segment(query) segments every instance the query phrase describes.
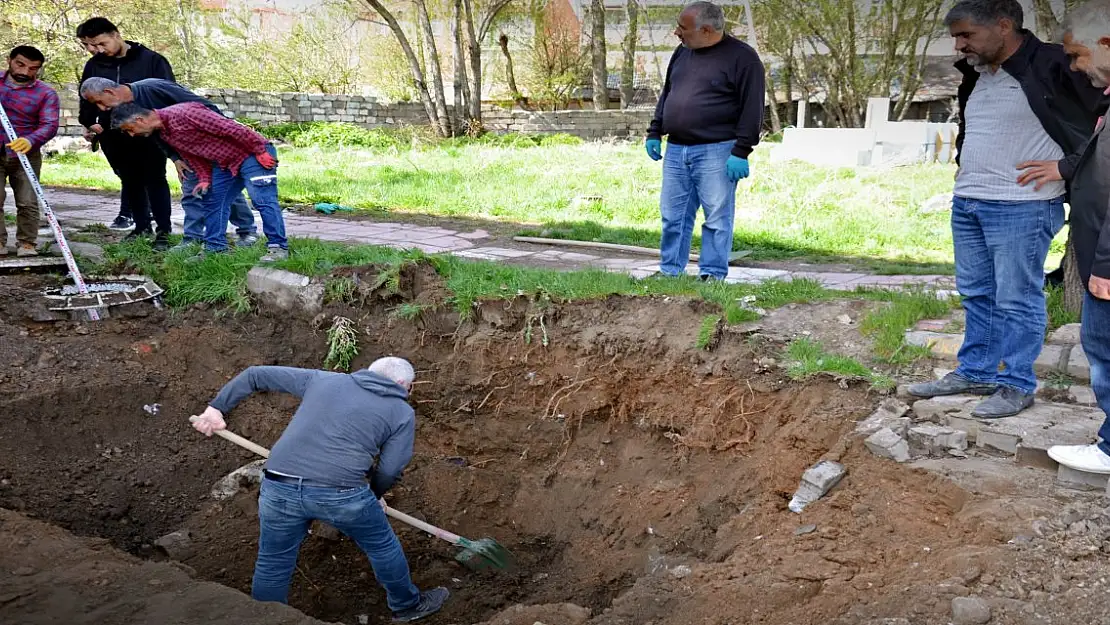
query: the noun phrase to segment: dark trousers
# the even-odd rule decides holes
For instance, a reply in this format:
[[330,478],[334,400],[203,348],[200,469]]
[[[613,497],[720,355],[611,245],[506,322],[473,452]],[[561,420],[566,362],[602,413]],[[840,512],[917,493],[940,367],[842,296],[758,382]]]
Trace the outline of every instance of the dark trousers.
[[130,137],[118,131],[106,131],[100,135],[100,144],[109,163],[121,182],[121,215],[127,216],[124,211],[129,211],[135,222],[136,232],[147,232],[152,230],[152,217],[159,233],[170,233],[172,228],[170,219],[171,207],[171,197],[166,175],[167,158],[152,138]]

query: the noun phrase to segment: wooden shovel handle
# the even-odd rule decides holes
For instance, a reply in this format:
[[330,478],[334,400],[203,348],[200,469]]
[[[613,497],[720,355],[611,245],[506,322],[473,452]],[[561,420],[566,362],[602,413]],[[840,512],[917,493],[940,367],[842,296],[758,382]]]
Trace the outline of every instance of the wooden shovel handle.
[[[215,431],[214,434],[261,456],[268,459],[270,454],[269,450],[225,429]],[[191,416],[189,422],[194,422],[199,418],[196,416]]]
[[[410,516],[404,513],[385,505],[384,510],[387,515],[395,519],[455,545],[460,545],[464,542],[461,537],[452,533]],[[225,429],[215,431],[214,434],[261,456],[269,459],[269,450],[243,437]],[[198,417],[192,416],[190,422],[196,421]]]

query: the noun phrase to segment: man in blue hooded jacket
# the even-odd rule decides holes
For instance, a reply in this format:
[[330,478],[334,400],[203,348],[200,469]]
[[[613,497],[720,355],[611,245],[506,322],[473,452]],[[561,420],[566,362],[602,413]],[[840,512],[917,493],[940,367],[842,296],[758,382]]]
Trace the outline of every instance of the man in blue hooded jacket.
[[313,519],[328,523],[353,539],[367,555],[377,580],[385,589],[394,622],[414,621],[439,611],[450,593],[442,587],[421,593],[412,582],[407,560],[379,501],[397,480],[412,457],[416,415],[406,400],[415,375],[411,364],[401,358],[389,357],[376,360],[369,368],[352,374],[274,366],[251,366],[227,384],[192,425],[207,436],[227,427],[223,415],[256,391],[275,391],[295,395],[303,400],[265,463],[259,501],[260,539],[251,595],[256,600],[286,603],[299,549]]

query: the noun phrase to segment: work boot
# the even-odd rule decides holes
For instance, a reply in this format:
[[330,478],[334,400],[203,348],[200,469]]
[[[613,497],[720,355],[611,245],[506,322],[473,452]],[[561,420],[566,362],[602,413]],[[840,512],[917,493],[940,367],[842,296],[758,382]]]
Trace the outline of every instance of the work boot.
[[1062,465],[1078,471],[1105,475],[1110,474],[1110,457],[1096,444],[1090,445],[1062,446],[1052,446],[1047,451],[1049,457]]
[[396,623],[416,621],[431,615],[441,610],[450,594],[447,588],[442,587],[438,587],[421,593],[420,602],[412,608],[394,613],[392,621]]
[[239,235],[237,242],[237,246],[244,247],[248,247],[252,246],[258,242],[260,238],[255,234],[249,233],[247,234]]
[[125,231],[130,229],[135,225],[132,219],[119,215],[108,226],[109,230],[121,231]]
[[18,245],[16,253],[17,257],[33,257],[38,256],[38,252],[33,244],[26,243],[22,243]]
[[268,253],[259,260],[260,263],[274,263],[288,259],[289,255],[288,250],[275,246],[268,246]]
[[953,372],[938,380],[932,382],[909,385],[907,391],[910,395],[920,398],[928,398],[961,394],[986,395],[991,395],[998,389],[997,385],[971,381]]
[[1034,394],[1025,392],[1012,387],[1000,386],[992,396],[978,404],[971,413],[972,417],[983,419],[995,419],[1008,417],[1016,415],[1034,404]]
[[168,234],[161,232],[154,237],[152,247],[155,252],[164,252],[170,249]]

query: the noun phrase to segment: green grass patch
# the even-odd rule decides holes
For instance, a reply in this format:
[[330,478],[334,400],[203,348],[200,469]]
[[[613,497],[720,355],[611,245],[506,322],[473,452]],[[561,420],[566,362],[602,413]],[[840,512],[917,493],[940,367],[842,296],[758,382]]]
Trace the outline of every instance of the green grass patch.
[[715,337],[722,317],[718,315],[707,315],[701,322],[695,343],[695,347],[700,350],[709,350]]
[[884,290],[860,290],[859,293],[870,299],[881,301],[886,304],[868,313],[861,322],[860,328],[863,333],[873,339],[875,353],[882,360],[892,364],[905,364],[929,355],[929,349],[906,344],[904,338],[905,331],[921,320],[939,318],[948,314],[958,303],[953,299],[940,299],[932,292],[925,290],[888,291]]
[[[273,266],[309,276],[329,276],[337,267],[375,265],[382,267],[375,287],[397,290],[402,265],[420,261],[430,262],[444,280],[450,298],[442,304],[451,306],[464,315],[469,315],[480,300],[528,297],[538,302],[598,299],[614,295],[695,297],[717,305],[726,323],[733,324],[758,319],[757,310],[836,297],[840,294],[823,289],[818,283],[806,280],[787,282],[770,281],[756,285],[702,282],[690,275],[676,278],[657,277],[640,280],[624,274],[597,270],[569,271],[525,267],[439,255],[430,256],[418,250],[404,251],[386,247],[363,245],[354,246],[311,239],[290,239],[290,258]],[[248,310],[251,303],[246,291],[246,274],[265,252],[260,246],[232,250],[229,254],[211,255],[200,262],[189,262],[190,252],[160,254],[153,252],[147,240],[106,245],[106,262],[96,271],[111,272],[136,271],[152,277],[165,291],[165,301],[174,308],[203,302],[225,307],[236,313]],[[356,292],[354,281],[344,276],[330,276],[323,282],[327,301],[350,302]],[[405,314],[416,314],[407,308]]]
[[[363,210],[483,219],[516,224],[528,234],[658,247],[660,233],[659,200],[662,167],[646,157],[639,142],[583,142],[572,137],[516,134],[437,140],[427,137],[424,130],[381,131],[340,124],[288,124],[264,128],[264,132],[293,144],[282,146],[279,192],[283,203],[333,202]],[[737,195],[734,249],[752,251],[751,260],[801,259],[810,262],[845,262],[878,273],[951,273],[952,245],[948,213],[921,210],[921,205],[932,196],[952,192],[952,165],[924,165],[880,171],[824,168],[800,163],[771,163],[768,146],[762,146],[752,155],[753,177],[740,184]],[[82,153],[49,158],[43,176],[47,184],[118,190],[118,180],[100,154]],[[170,176],[171,185],[177,190],[176,176]]]
[[807,338],[792,341],[788,346],[785,355],[788,361],[787,373],[794,380],[804,380],[820,374],[826,374],[841,377],[861,379],[869,382],[873,388],[882,390],[893,388],[893,381],[886,375],[873,371],[863,364],[853,358],[837,355],[827,352],[822,344]]
[[1076,323],[1080,323],[1080,315],[1067,309],[1064,302],[1064,288],[1061,286],[1049,286],[1046,290],[1046,301],[1048,317],[1048,331],[1050,332],[1064,325]]

